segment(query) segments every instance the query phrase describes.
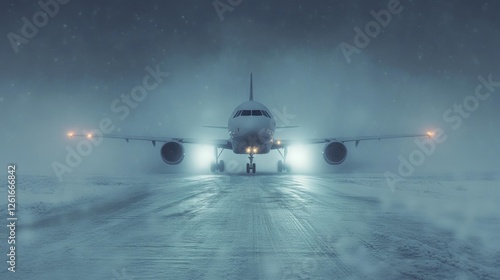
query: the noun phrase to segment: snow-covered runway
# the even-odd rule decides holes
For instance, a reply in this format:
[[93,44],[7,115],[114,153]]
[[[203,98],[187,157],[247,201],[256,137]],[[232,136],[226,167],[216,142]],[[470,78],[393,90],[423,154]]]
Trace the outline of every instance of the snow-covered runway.
[[[60,183],[48,177],[20,176],[18,187],[19,215],[17,273],[8,273],[9,279],[312,279],[500,279],[500,242],[497,237],[500,230],[500,177],[491,174],[470,176],[435,175],[411,178],[402,183],[392,192],[381,174],[330,174],[324,175],[264,174],[246,175],[159,175],[128,178],[118,177],[89,177],[73,179]],[[6,252],[6,242],[2,242],[2,250]]]

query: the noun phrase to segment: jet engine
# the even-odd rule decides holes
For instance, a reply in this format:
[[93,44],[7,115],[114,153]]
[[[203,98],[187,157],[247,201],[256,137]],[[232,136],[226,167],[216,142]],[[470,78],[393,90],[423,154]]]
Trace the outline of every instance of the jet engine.
[[183,161],[184,157],[184,149],[182,145],[178,142],[171,141],[164,144],[161,149],[161,157],[164,162],[168,164],[175,165],[179,164]]
[[346,159],[347,155],[347,149],[345,145],[343,143],[339,142],[333,142],[326,145],[325,146],[323,152],[323,156],[325,160],[328,164],[335,165],[341,164]]

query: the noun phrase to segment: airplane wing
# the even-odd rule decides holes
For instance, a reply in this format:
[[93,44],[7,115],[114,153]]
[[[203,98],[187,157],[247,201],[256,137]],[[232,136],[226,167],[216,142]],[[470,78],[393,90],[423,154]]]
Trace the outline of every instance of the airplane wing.
[[146,141],[152,142],[155,147],[157,142],[168,142],[172,141],[180,143],[193,144],[209,145],[214,146],[220,148],[228,149],[232,149],[231,142],[226,139],[210,139],[186,138],[164,137],[158,137],[138,136],[116,135],[102,135],[93,133],[85,134],[77,134],[70,132],[66,135],[70,138],[75,137],[84,137],[90,139],[99,138],[122,139],[126,141],[127,143],[131,140]]
[[226,126],[213,126],[205,125],[201,127],[207,128],[222,129],[226,129],[227,131],[228,127]]
[[343,143],[350,142],[355,142],[355,146],[357,147],[360,141],[375,140],[389,139],[398,138],[405,138],[428,137],[432,137],[434,133],[432,132],[428,132],[425,134],[406,134],[388,135],[370,136],[348,137],[324,138],[302,139],[279,139],[275,140],[271,148],[272,149],[279,149],[284,148],[291,145],[298,144],[317,144],[335,142],[339,142]]

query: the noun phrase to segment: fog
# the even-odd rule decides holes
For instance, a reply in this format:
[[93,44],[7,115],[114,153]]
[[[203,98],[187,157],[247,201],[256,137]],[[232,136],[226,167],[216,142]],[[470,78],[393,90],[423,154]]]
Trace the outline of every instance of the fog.
[[[387,9],[386,1],[245,1],[219,16],[211,1],[73,1],[65,4],[26,44],[12,45],[7,36],[3,37],[0,55],[3,66],[0,70],[0,152],[2,164],[17,163],[21,173],[54,175],[53,162],[65,163],[68,147],[76,148],[78,139],[67,139],[66,132],[96,129],[103,118],[109,118],[117,128],[114,134],[170,137],[227,138],[227,131],[202,128],[203,124],[225,126],[234,107],[248,99],[250,73],[254,73],[254,97],[273,111],[286,112],[294,116],[286,120],[278,119],[278,125],[298,125],[300,128],[277,131],[277,137],[285,139],[418,133],[441,128],[447,137],[415,172],[498,172],[500,133],[498,127],[500,99],[497,86],[489,97],[480,101],[467,118],[461,118],[460,126],[443,118],[445,112],[475,93],[479,76],[499,82],[498,62],[499,24],[496,13],[499,4],[491,1],[401,1],[402,12],[392,15],[390,21],[368,45],[346,59],[341,47],[342,42],[353,45],[357,27],[364,30],[366,24],[375,19],[369,12]],[[201,154],[211,153],[211,148],[186,145],[186,161],[178,166],[168,166],[159,158],[160,143],[154,148],[150,142],[105,139],[72,170],[72,174],[140,174],[182,172],[207,173],[210,159]],[[397,172],[400,156],[406,157],[418,148],[412,139],[361,142],[357,148],[348,142],[348,159],[340,166],[330,166],[323,161],[321,145],[301,148],[308,156],[308,163],[296,168],[297,172]],[[110,105],[143,81],[147,66],[170,74],[122,120]],[[4,1],[1,5],[1,34],[22,33],[23,17],[30,19],[41,9],[35,1]],[[263,171],[273,171],[279,155],[274,150],[268,155],[257,155],[255,161]],[[247,158],[225,150],[221,159],[243,166]]]
[[[17,164],[19,225],[18,275],[23,279],[95,278],[107,279],[129,270],[130,277],[152,278],[243,279],[349,278],[392,279],[410,278],[437,279],[498,278],[498,219],[500,136],[499,3],[491,1],[417,1],[407,0],[353,1],[248,1],[211,0],[157,1],[12,0],[0,2],[0,62],[0,164]],[[267,106],[280,126],[299,126],[275,131],[276,140],[433,133],[435,138],[373,140],[347,143],[348,157],[341,165],[328,165],[322,157],[323,144],[290,146],[289,153],[292,174],[276,174],[277,151],[254,157],[258,172],[249,176],[208,175],[214,149],[210,146],[185,144],[185,161],[175,166],[165,164],[160,157],[161,143],[107,139],[67,138],[67,133],[112,130],[105,134],[172,138],[228,139],[227,131],[202,126],[226,126],[233,109],[249,98],[250,72],[253,76],[254,99]],[[221,153],[228,173],[243,173],[247,157],[228,150]],[[387,174],[404,177],[404,183],[393,184]],[[75,162],[75,151],[82,148],[88,142],[87,151]],[[141,101],[126,99],[143,87]],[[8,209],[6,199],[0,207]]]

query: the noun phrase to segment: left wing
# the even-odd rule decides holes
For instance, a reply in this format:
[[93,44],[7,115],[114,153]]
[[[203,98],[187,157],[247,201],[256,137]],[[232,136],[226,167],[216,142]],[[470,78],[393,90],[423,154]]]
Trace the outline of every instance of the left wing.
[[131,140],[146,141],[152,142],[155,147],[157,142],[168,142],[172,141],[180,143],[192,144],[211,145],[220,148],[228,149],[232,149],[231,142],[225,139],[209,139],[187,138],[165,137],[159,137],[137,136],[115,135],[103,135],[94,133],[84,134],[77,134],[70,132],[66,135],[71,138],[74,137],[85,137],[89,139],[100,138],[122,139],[126,141],[127,143]]

